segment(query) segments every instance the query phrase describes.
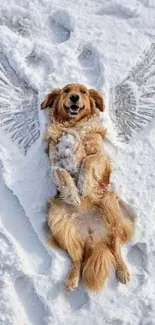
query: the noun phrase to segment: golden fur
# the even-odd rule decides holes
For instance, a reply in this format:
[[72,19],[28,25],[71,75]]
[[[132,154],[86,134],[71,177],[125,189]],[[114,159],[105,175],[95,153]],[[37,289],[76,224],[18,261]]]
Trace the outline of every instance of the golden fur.
[[[94,90],[89,90],[82,85],[76,84],[70,84],[61,89],[53,90],[41,105],[42,110],[50,106],[49,121],[46,133],[46,138],[49,143],[49,150],[53,175],[56,184],[60,192],[60,198],[55,198],[51,200],[51,205],[48,217],[48,224],[52,232],[53,239],[57,245],[67,251],[73,262],[71,270],[66,281],[66,289],[73,290],[77,287],[81,273],[83,280],[87,287],[94,291],[101,289],[109,273],[111,267],[115,267],[117,276],[122,283],[126,283],[129,279],[129,272],[121,256],[120,246],[131,238],[133,231],[133,222],[122,215],[117,194],[109,187],[110,175],[112,170],[110,160],[103,148],[103,141],[106,131],[99,120],[99,110],[104,111],[104,103],[100,94]],[[74,137],[73,147],[69,142],[68,146],[71,150],[68,157],[66,153],[59,152],[58,148],[63,138],[68,134]],[[74,159],[75,168],[71,172],[68,168],[68,160]],[[75,99],[77,95],[77,104],[73,106],[71,98]]]

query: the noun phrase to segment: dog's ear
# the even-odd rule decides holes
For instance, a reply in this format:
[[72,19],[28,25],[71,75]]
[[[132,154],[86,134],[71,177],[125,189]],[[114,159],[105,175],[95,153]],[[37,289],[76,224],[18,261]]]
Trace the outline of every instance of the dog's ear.
[[49,93],[45,99],[41,104],[41,110],[46,109],[48,107],[52,107],[56,98],[58,97],[61,91],[61,89],[57,88],[59,89],[56,89]]
[[89,92],[90,96],[94,101],[97,108],[102,112],[103,112],[105,108],[104,101],[102,97],[98,92],[99,91],[93,90],[95,89],[90,89]]

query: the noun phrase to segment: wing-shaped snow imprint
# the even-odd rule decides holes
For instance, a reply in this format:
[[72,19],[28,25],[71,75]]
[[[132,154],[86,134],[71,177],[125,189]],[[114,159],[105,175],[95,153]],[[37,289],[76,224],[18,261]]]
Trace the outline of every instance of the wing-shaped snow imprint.
[[36,141],[40,134],[40,128],[38,115],[37,108],[37,92],[28,86],[26,82],[20,79],[19,78],[16,73],[11,67],[5,55],[0,48],[0,128],[3,129],[18,146],[21,151],[26,154],[28,150]]
[[118,131],[118,134],[121,140],[128,142],[134,134],[141,130],[145,127],[147,123],[151,121],[155,115],[155,43],[153,43],[150,48],[150,49],[143,52],[142,55],[137,63],[132,69],[129,74],[122,83],[111,89],[110,94],[110,114],[113,121]]

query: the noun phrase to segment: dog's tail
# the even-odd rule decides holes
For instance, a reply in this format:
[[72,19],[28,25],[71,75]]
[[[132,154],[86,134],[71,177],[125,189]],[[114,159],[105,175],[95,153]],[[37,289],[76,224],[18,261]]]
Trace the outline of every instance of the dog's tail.
[[103,286],[109,274],[109,272],[112,267],[115,263],[114,257],[111,252],[106,245],[102,242],[94,246],[92,245],[89,246],[87,243],[87,247],[85,249],[84,260],[82,270],[82,278],[85,285],[92,291],[99,291]]

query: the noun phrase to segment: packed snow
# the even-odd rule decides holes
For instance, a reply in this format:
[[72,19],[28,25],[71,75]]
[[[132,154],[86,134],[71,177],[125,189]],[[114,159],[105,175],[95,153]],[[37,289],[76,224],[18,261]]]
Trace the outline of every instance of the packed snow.
[[[1,0],[0,9],[0,183],[0,325],[77,325],[81,324],[106,325],[155,325],[155,167],[155,42],[155,0],[62,0],[5,0]],[[122,248],[122,252],[131,273],[131,281],[126,285],[117,282],[113,272],[100,293],[92,294],[81,284],[74,293],[64,292],[64,281],[70,266],[70,260],[65,252],[51,248],[48,242],[48,230],[46,225],[47,201],[50,196],[55,194],[56,190],[50,174],[50,162],[45,150],[43,136],[47,121],[48,111],[40,111],[40,104],[50,89],[59,88],[70,82],[80,82],[89,87],[98,89],[104,96],[107,111],[100,116],[108,130],[105,144],[106,150],[112,156],[113,166],[112,185],[116,188],[127,209],[136,219],[136,231],[132,241]]]

